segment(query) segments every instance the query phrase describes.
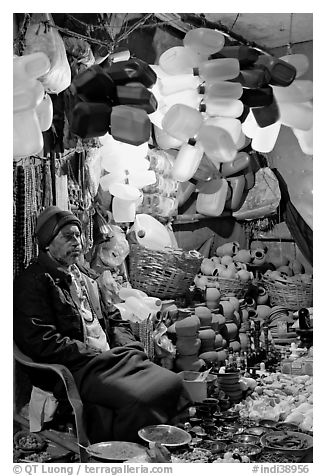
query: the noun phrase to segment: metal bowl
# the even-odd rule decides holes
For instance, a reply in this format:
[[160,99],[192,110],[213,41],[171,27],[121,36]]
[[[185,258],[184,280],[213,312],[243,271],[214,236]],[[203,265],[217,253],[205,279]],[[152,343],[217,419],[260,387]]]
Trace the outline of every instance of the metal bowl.
[[269,451],[276,451],[293,455],[298,456],[303,456],[312,449],[313,445],[313,437],[307,434],[289,430],[276,430],[271,433],[266,434],[261,437],[261,443],[264,448]]
[[257,445],[255,445],[247,443],[234,443],[229,445],[228,446],[228,451],[239,454],[241,456],[247,456],[251,458],[257,456],[262,452],[262,448]]
[[262,437],[261,436],[267,433],[273,432],[274,430],[273,428],[269,428],[260,426],[253,426],[255,427],[248,428],[246,431],[246,433],[256,436]]
[[233,440],[234,442],[242,444],[247,444],[260,445],[260,437],[258,436],[242,433],[243,434],[238,434],[234,435]]
[[144,428],[138,431],[138,434],[144,441],[152,443],[159,443],[166,446],[172,447],[176,447],[184,445],[190,443],[192,438],[190,434],[184,430],[180,428],[174,426],[166,425],[152,425]]

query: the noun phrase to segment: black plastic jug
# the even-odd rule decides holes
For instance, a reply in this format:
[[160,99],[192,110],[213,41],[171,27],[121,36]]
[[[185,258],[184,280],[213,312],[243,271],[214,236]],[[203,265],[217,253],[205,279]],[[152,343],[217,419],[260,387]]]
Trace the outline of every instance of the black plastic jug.
[[103,67],[105,71],[111,78],[116,85],[124,85],[132,81],[142,83],[145,87],[149,88],[154,85],[157,79],[156,74],[150,67],[147,63],[137,58],[132,58],[127,61],[123,61],[117,62],[107,66],[107,65]]
[[104,101],[112,104],[116,97],[116,87],[114,82],[101,66],[97,65],[93,65],[77,75],[74,79],[70,87],[71,91],[85,101],[98,102]]
[[71,132],[72,132],[82,138],[90,138],[102,136],[106,134],[109,131],[111,114],[112,109],[107,103],[100,103],[80,102],[75,105],[72,114],[72,120],[70,126]]
[[140,145],[149,140],[151,129],[151,123],[145,111],[141,109],[132,106],[120,105],[112,108],[110,133],[114,139],[126,143],[133,145]]

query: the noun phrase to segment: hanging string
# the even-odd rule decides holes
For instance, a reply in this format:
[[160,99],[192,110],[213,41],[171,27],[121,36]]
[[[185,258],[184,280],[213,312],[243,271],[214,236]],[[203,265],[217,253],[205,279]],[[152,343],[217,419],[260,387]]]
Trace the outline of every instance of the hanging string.
[[240,13],[237,13],[236,17],[232,25],[231,26],[230,31],[232,31],[240,16]]
[[290,16],[289,36],[289,41],[287,45],[287,54],[293,54],[292,47],[292,42],[293,38],[292,37],[293,19],[294,13],[291,13]]

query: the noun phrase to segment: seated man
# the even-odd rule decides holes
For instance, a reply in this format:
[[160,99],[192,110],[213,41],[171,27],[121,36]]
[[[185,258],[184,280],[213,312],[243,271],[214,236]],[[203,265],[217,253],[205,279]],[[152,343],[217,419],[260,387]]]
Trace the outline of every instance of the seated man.
[[[81,235],[81,224],[77,217],[70,212],[52,206],[43,211],[38,218],[36,230],[40,251],[37,258],[14,282],[14,338],[21,350],[37,362],[64,364],[73,374],[85,407],[101,409],[101,435],[94,426],[96,419],[87,421],[94,441],[114,439],[128,441],[137,441],[137,431],[142,427],[152,424],[167,423],[191,402],[179,376],[151,362],[143,350],[142,346],[133,336],[127,323],[122,321],[118,312],[109,312],[101,301],[94,272],[78,264],[82,252]],[[33,372],[31,378],[33,385],[56,392],[57,386],[43,374]],[[106,413],[111,424],[105,425]]]

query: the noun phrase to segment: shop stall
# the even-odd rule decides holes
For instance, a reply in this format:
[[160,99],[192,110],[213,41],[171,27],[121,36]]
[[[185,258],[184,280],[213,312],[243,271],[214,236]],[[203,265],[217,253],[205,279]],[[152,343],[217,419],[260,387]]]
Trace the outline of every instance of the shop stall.
[[[215,14],[14,14],[13,105],[14,116],[13,173],[14,276],[16,280],[35,259],[40,251],[35,235],[38,216],[51,205],[73,213],[82,230],[83,251],[79,264],[95,272],[104,308],[119,315],[151,362],[180,376],[190,403],[177,420],[139,428],[138,438],[131,441],[94,441],[83,427],[85,408],[77,389],[68,388],[63,405],[49,392],[44,393],[31,384],[25,368],[39,365],[15,347],[14,462],[37,461],[219,463],[275,462],[284,463],[312,462],[313,436],[313,315],[312,224],[312,35],[299,49],[290,26],[287,41],[270,51],[256,42],[216,21]],[[311,14],[284,14],[293,23],[298,15],[309,24]]]

